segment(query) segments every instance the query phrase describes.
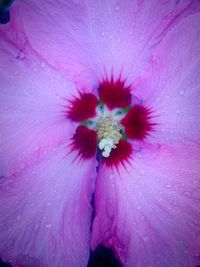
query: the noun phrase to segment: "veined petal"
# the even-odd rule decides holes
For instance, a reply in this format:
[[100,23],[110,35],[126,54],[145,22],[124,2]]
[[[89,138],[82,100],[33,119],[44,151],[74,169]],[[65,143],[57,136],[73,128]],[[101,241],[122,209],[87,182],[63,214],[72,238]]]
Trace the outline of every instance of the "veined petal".
[[[15,35],[11,34],[12,38],[23,51],[25,46],[30,46],[47,61],[64,73],[83,86],[88,83],[93,86],[97,78],[102,75],[104,68],[109,72],[113,68],[117,78],[123,68],[126,76],[132,79],[141,71],[141,67],[145,64],[150,51],[151,46],[159,41],[172,27],[186,16],[194,12],[198,9],[198,5],[197,1],[159,1],[155,0],[151,1],[128,1],[121,0],[117,1],[113,0],[107,1],[98,0],[94,1],[71,1],[33,1],[28,0],[26,1],[16,1],[12,8],[11,16],[10,31],[15,33]],[[8,30],[7,37],[10,34]]]
[[66,158],[66,148],[61,146],[54,152],[52,152],[49,158],[30,168],[25,170],[18,174],[7,177],[0,177],[0,255],[5,261],[9,262],[14,266],[23,266],[28,267],[32,266],[43,267],[49,266],[53,267],[74,266],[86,267],[89,256],[89,246],[91,215],[92,211],[90,205],[91,198],[94,187],[95,169],[96,163],[95,159],[86,161],[82,164],[73,163],[74,154],[71,154]]
[[200,150],[194,147],[174,145],[175,146],[165,145],[153,153],[144,150],[140,157],[135,156],[132,165],[129,169],[120,168],[120,173],[116,170],[108,169],[103,166],[100,167],[96,184],[95,207],[96,215],[93,225],[91,245],[94,250],[100,244],[112,249],[120,259],[124,266],[129,267],[154,266],[158,267],[169,266],[177,267],[181,266],[193,267],[199,264],[200,246],[200,181],[199,177],[200,167]]
[[147,106],[151,107],[154,112],[154,116],[153,120],[158,126],[153,134],[155,140],[160,143],[170,143],[199,142],[200,130],[200,77],[199,73],[200,67],[200,31],[199,27],[200,23],[200,14],[195,14],[184,19],[167,34],[155,49],[146,69],[134,84],[135,93],[139,99],[142,99]]
[[17,172],[24,168],[29,166],[41,159],[50,151],[56,148],[59,144],[64,143],[73,135],[74,129],[72,124],[69,125],[64,112],[65,108],[65,102],[64,97],[68,97],[75,90],[74,86],[52,68],[48,66],[40,65],[37,59],[33,57],[18,58],[19,51],[10,44],[2,39],[0,39],[0,130],[0,175],[9,175]]

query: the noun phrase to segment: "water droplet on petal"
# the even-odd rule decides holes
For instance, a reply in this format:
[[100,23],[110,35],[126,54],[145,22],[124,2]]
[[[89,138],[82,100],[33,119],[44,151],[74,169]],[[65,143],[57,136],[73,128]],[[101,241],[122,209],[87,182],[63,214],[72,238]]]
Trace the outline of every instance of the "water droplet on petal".
[[179,91],[180,95],[184,95],[185,91],[184,93],[184,90],[181,90]]
[[120,10],[120,7],[118,3],[115,7],[115,10],[118,11]]
[[143,239],[146,243],[149,239],[149,237],[147,236],[143,236]]
[[46,65],[46,63],[44,62],[43,63],[42,61],[41,66],[43,69]]
[[145,174],[146,170],[144,169],[140,171],[140,174],[143,175]]
[[35,146],[35,149],[33,150],[38,151],[39,150],[39,146]]
[[17,215],[17,219],[18,221],[22,218],[21,217],[20,215]]

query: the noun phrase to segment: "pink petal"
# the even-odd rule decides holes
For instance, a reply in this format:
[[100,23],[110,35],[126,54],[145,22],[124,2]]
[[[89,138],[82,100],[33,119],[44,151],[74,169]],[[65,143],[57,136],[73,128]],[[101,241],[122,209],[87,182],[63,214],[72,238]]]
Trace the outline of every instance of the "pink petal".
[[57,267],[70,266],[86,267],[89,256],[89,244],[91,217],[91,208],[90,206],[91,196],[94,189],[95,165],[95,160],[90,160],[86,161],[82,164],[73,163],[74,155],[72,154],[66,158],[66,147],[60,146],[56,151],[51,153],[49,157],[37,165],[10,177],[0,177],[0,195],[1,199],[0,206],[0,255],[6,261],[10,261],[13,266],[27,267],[34,266],[40,267],[53,266]]
[[154,112],[154,122],[159,124],[152,136],[154,137],[153,141],[165,143],[172,142],[174,143],[199,142],[200,126],[200,77],[199,73],[200,67],[200,31],[199,27],[200,23],[200,14],[187,17],[183,20],[170,31],[163,39],[154,51],[152,56],[149,61],[149,65],[140,77],[135,82],[135,93],[139,99],[143,100],[144,104],[150,107]]
[[18,33],[11,37],[23,51],[25,46],[29,46],[54,66],[81,85],[93,86],[106,68],[109,75],[113,67],[117,78],[119,73],[123,70],[127,78],[132,79],[136,77],[145,63],[150,52],[149,47],[159,41],[160,37],[165,34],[178,22],[186,16],[196,11],[198,7],[197,1],[136,1],[113,1],[115,0],[105,1],[100,0],[92,1],[67,1],[63,0],[59,1],[27,1],[19,1],[14,4],[11,14],[11,21],[10,30]]
[[0,106],[0,150],[1,174],[8,175],[19,171],[35,163],[46,156],[46,154],[55,149],[59,144],[64,143],[73,135],[74,128],[65,117],[64,110],[65,101],[63,98],[73,94],[75,88],[51,67],[45,66],[33,56],[21,58],[17,57],[19,52],[10,44],[2,39],[0,39]]
[[136,267],[147,266],[158,267],[169,266],[178,267],[182,266],[193,267],[199,264],[200,248],[200,181],[199,177],[200,167],[200,150],[194,147],[174,146],[167,145],[161,146],[159,150],[153,152],[146,150],[142,154],[135,156],[131,166],[120,170],[120,176],[117,170],[108,169],[102,165],[97,178],[95,199],[96,203],[96,216],[94,220],[91,243],[94,250],[100,243],[112,249],[126,267]]

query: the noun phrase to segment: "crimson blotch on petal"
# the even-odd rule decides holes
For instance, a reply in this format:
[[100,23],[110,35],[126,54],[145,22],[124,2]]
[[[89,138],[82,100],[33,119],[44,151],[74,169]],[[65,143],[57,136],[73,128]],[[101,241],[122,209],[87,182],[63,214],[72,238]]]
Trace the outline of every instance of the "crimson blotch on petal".
[[92,130],[85,126],[79,126],[76,130],[76,132],[72,139],[72,146],[73,150],[77,150],[78,152],[78,153],[82,159],[88,159],[93,157],[96,155],[97,143],[97,136],[96,131]]
[[126,141],[122,139],[121,138],[115,149],[112,150],[109,157],[107,158],[103,158],[103,163],[104,163],[109,167],[114,167],[118,168],[120,164],[122,164],[127,163],[130,158],[132,154],[132,148],[131,144]]
[[124,108],[130,105],[131,103],[131,99],[130,86],[125,86],[125,81],[120,78],[115,81],[114,80],[113,75],[109,81],[107,78],[100,83],[99,88],[99,95],[103,103],[107,104],[106,105],[109,109],[120,108]]
[[153,130],[154,123],[151,123],[151,110],[148,108],[144,106],[138,105],[134,105],[129,111],[123,119],[122,118],[121,123],[125,128],[125,132],[127,137],[139,140],[143,140],[149,133],[149,132]]
[[96,111],[95,110],[98,104],[98,101],[95,95],[91,93],[79,93],[80,95],[80,97],[74,97],[74,99],[70,101],[72,105],[69,108],[66,116],[74,121],[79,122],[86,120],[95,116],[96,115]]

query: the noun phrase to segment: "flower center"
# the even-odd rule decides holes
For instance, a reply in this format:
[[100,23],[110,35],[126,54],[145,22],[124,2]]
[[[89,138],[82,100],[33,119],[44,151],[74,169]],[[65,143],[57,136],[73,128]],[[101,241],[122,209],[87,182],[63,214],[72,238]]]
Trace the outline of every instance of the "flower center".
[[134,103],[131,95],[132,85],[126,86],[125,81],[120,77],[116,80],[111,76],[110,80],[106,78],[99,83],[98,87],[97,94],[83,92],[69,100],[69,104],[66,113],[66,117],[78,124],[75,132],[70,144],[71,148],[71,151],[76,150],[78,154],[78,158],[84,159],[88,159],[96,156],[97,160],[105,164],[109,167],[115,166],[117,169],[119,164],[125,164],[132,157],[133,151],[133,143],[129,142],[133,140],[136,142],[144,142],[148,135],[153,131],[156,124],[152,122],[152,110],[142,104]]
[[105,115],[107,116],[103,116],[99,117],[96,127],[97,134],[98,138],[98,146],[100,150],[103,150],[102,155],[104,157],[109,157],[110,155],[111,150],[116,148],[116,146],[119,142],[119,141],[122,136],[121,131],[122,131],[122,127],[118,121],[114,119],[112,115]]

